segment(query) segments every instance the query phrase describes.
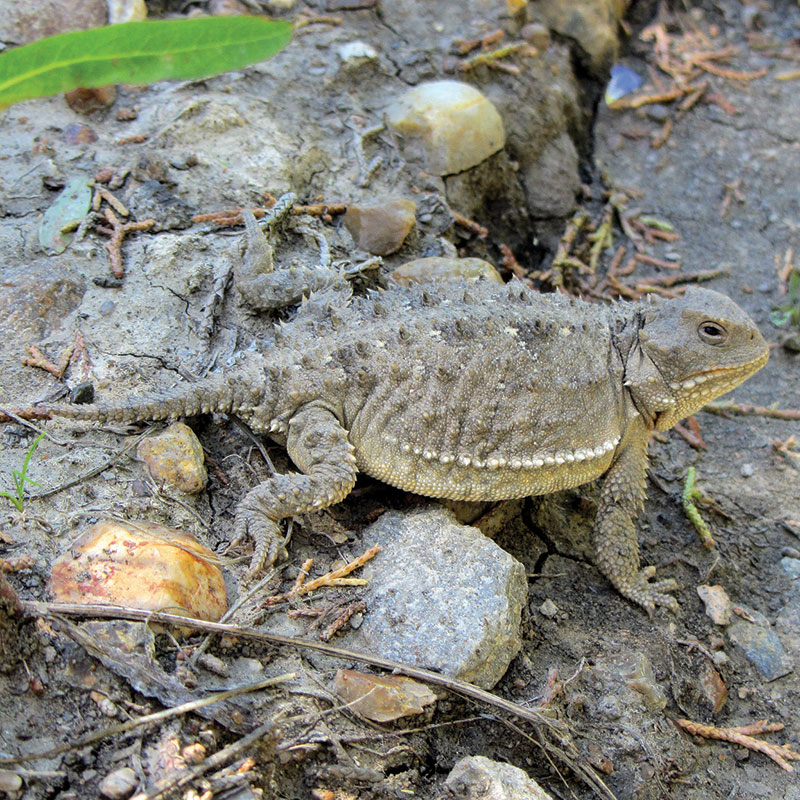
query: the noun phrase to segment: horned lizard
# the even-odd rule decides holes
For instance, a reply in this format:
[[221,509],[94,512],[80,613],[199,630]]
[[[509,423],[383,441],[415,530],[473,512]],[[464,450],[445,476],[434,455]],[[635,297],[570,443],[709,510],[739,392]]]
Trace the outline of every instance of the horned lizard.
[[[275,474],[249,491],[237,507],[235,539],[249,535],[256,541],[251,573],[276,560],[281,540],[279,521],[340,502],[352,489],[359,471],[405,490],[435,498],[486,501],[545,494],[574,487],[604,476],[593,534],[597,566],[621,594],[652,612],[657,604],[677,609],[674,579],[652,581],[655,567],[641,568],[635,521],[644,500],[649,432],[666,429],[748,378],[768,361],[768,347],[750,317],[728,297],[697,287],[670,301],[600,306],[557,294],[541,295],[515,280],[507,284],[447,282],[381,290],[359,298],[340,284],[321,289],[304,302],[293,320],[277,330],[275,348],[264,355],[264,371],[211,378],[162,396],[97,407],[52,406],[51,413],[75,419],[124,422],[170,419],[212,412],[232,413],[285,446],[299,473]],[[248,249],[263,251],[263,237],[251,217],[248,221]]]

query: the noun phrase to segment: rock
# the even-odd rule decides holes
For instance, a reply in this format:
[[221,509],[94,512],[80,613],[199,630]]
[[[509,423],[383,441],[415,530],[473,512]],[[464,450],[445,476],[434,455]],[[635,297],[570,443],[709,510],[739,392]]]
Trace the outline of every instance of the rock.
[[72,109],[79,113],[88,114],[111,106],[114,102],[116,98],[116,88],[113,84],[107,86],[92,88],[78,88],[65,93],[65,99]]
[[663,123],[670,118],[671,112],[669,108],[663,104],[657,103],[646,105],[645,109],[645,113],[648,118],[659,123]]
[[787,352],[796,353],[800,353],[800,334],[792,332],[781,337],[781,345]]
[[558,613],[558,608],[552,599],[548,598],[541,604],[539,608],[539,612],[544,616],[551,619],[555,617]]
[[780,564],[785,573],[792,579],[792,587],[796,593],[800,588],[800,558],[787,556],[783,556],[780,561]]
[[617,32],[618,25],[628,5],[628,0],[550,0],[544,3],[536,3],[534,7],[550,28],[558,33],[575,41],[586,56],[592,72],[598,77],[604,76],[616,61],[619,47]]
[[107,0],[108,6],[109,24],[116,24],[134,21],[141,21],[147,18],[147,9],[145,0]]
[[772,681],[793,671],[792,661],[785,652],[780,640],[763,615],[744,609],[756,619],[756,623],[743,619],[737,619],[728,627],[728,633],[732,641],[742,649],[745,655],[758,669],[767,681]]
[[69,395],[70,402],[74,404],[88,404],[94,402],[94,386],[92,382],[88,381],[84,381],[70,388]]
[[483,756],[471,756],[463,758],[457,762],[446,779],[445,785],[449,791],[449,796],[456,800],[553,800],[552,796],[522,770],[510,764],[497,762]]
[[398,267],[389,274],[389,279],[403,285],[428,282],[438,282],[448,280],[477,280],[482,278],[502,284],[503,280],[500,274],[492,264],[477,258],[426,257],[412,260]]
[[698,683],[700,693],[706,700],[714,713],[718,713],[726,702],[728,695],[728,691],[724,681],[718,672],[709,663],[704,661],[699,678]]
[[745,478],[752,477],[755,471],[753,465],[750,463],[744,463],[740,468],[740,475]]
[[732,617],[732,605],[730,599],[724,589],[721,585],[698,585],[697,592],[704,604],[706,613],[717,625],[729,625]]
[[439,176],[459,173],[476,165],[504,147],[505,135],[502,119],[493,104],[478,90],[468,84],[450,80],[423,83],[410,90],[387,108],[386,114],[388,123],[407,139],[407,149],[414,150],[414,145],[420,145],[428,172]]
[[357,67],[369,62],[374,61],[378,58],[378,54],[374,47],[360,40],[356,40],[342,44],[337,49],[337,54],[345,66],[349,68]]
[[157,482],[166,484],[186,494],[196,494],[206,487],[208,479],[202,446],[191,428],[180,422],[175,422],[160,434],[146,438],[140,442],[137,448],[137,454],[147,465],[152,476]]
[[578,169],[579,163],[578,155],[574,144],[568,133],[562,132],[555,138],[544,144],[537,158],[523,167],[520,174],[529,199],[529,210],[534,217],[543,218],[569,215],[575,207],[575,198],[580,188],[580,181]]
[[103,603],[126,606],[151,611],[167,610],[207,620],[217,621],[227,609],[224,581],[215,554],[184,532],[144,521],[123,523],[103,521],[88,528],[53,565],[48,588],[57,601],[84,604]]
[[551,40],[550,32],[546,26],[540,23],[530,23],[523,26],[521,33],[522,37],[532,44],[535,48],[541,52],[545,51],[549,48]]
[[369,206],[354,204],[349,204],[344,219],[344,223],[359,248],[375,255],[387,255],[399,250],[415,223],[416,204],[411,200],[397,199]]
[[488,688],[498,682],[521,647],[520,630],[521,610],[527,596],[527,582],[522,565],[473,527],[458,524],[450,511],[436,505],[410,513],[388,512],[363,532],[365,545],[379,544],[383,551],[363,568],[363,575],[370,583],[365,598],[369,610],[359,630],[348,633],[345,646],[427,668]]
[[102,796],[114,800],[125,800],[133,794],[139,784],[139,780],[134,770],[129,767],[122,767],[108,774],[101,782],[99,786],[99,791]]
[[354,711],[375,722],[386,722],[406,716],[422,713],[425,707],[436,702],[437,697],[426,685],[405,676],[368,674],[345,669],[337,671],[334,681],[334,691]]
[[19,775],[12,771],[0,769],[0,792],[11,795],[22,789],[23,784],[22,779]]

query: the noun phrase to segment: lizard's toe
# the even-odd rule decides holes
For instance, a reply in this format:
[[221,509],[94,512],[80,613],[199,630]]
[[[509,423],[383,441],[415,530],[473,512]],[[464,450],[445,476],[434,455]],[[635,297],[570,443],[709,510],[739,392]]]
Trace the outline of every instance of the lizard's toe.
[[649,566],[640,570],[631,582],[629,587],[622,588],[622,594],[643,607],[651,615],[657,606],[665,606],[675,613],[679,612],[679,605],[675,597],[668,593],[678,590],[678,583],[672,578],[651,582],[651,578],[655,575],[655,566]]
[[248,578],[253,577],[266,567],[271,565],[280,557],[285,557],[287,551],[282,547],[283,539],[278,524],[273,520],[265,516],[260,510],[240,506],[237,512],[234,530],[234,537],[228,549],[233,548],[247,538],[251,539],[255,545],[247,573]]

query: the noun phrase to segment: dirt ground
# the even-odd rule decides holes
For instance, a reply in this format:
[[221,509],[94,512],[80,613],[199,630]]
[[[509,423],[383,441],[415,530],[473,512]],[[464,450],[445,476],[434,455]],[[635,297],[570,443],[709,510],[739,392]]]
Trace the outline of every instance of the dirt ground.
[[[474,2],[459,22],[446,9],[410,2],[334,12],[344,21],[299,37],[288,50],[263,66],[203,82],[121,89],[111,109],[80,117],[58,97],[26,103],[4,112],[0,125],[0,329],[3,333],[1,407],[28,405],[90,380],[98,397],[121,397],[242,363],[248,351],[268,348],[275,317],[242,309],[229,289],[210,339],[204,332],[205,310],[225,265],[239,259],[239,237],[223,229],[190,223],[191,214],[254,204],[292,188],[303,202],[368,201],[380,192],[410,191],[430,217],[386,266],[436,251],[445,237],[462,253],[501,262],[500,242],[509,244],[536,287],[552,291],[546,275],[571,214],[554,207],[534,215],[514,166],[526,129],[516,116],[507,154],[468,179],[410,175],[389,138],[362,141],[367,157],[385,156],[373,179],[365,179],[353,134],[379,119],[380,99],[448,71],[449,41],[514,26],[502,3]],[[526,567],[531,597],[523,616],[524,647],[493,692],[524,707],[538,705],[554,668],[564,689],[549,704],[554,717],[570,725],[570,742],[619,800],[800,799],[797,778],[759,752],[682,733],[674,720],[685,718],[721,727],[749,725],[765,717],[786,727],[761,738],[800,747],[800,571],[800,464],[797,419],[698,413],[702,446],[674,432],[653,441],[648,499],[639,526],[644,562],[679,580],[680,614],[659,611],[652,619],[618,595],[593,566],[589,539],[593,488],[487,510],[485,531]],[[186,798],[438,798],[456,760],[478,754],[519,766],[557,798],[600,796],[545,751],[538,737],[553,737],[495,709],[442,692],[435,710],[388,725],[371,724],[338,708],[328,688],[335,669],[359,665],[244,639],[216,639],[208,649],[231,667],[224,681],[204,672],[186,681],[190,646],[159,633],[39,619],[17,624],[8,602],[0,619],[0,796],[62,799],[96,797],[100,780],[120,767],[132,767],[145,794],[174,786],[202,747],[200,763],[263,725],[261,736],[173,792]],[[718,1],[677,8],[667,29],[674,38],[697,31],[736,54],[712,65],[704,98],[683,112],[669,102],[616,111],[599,101],[603,83],[559,36],[540,64],[517,74],[483,66],[469,77],[502,109],[541,102],[542,129],[567,131],[580,161],[580,204],[596,223],[609,213],[614,235],[599,258],[598,281],[567,275],[568,289],[597,295],[619,245],[634,250],[608,197],[623,193],[629,218],[667,220],[678,237],[657,238],[624,286],[680,272],[725,271],[708,285],[729,295],[752,315],[773,348],[767,367],[725,399],[765,407],[800,410],[799,323],[775,324],[775,310],[792,304],[785,285],[799,245],[800,93],[797,3]],[[31,475],[45,490],[103,465],[99,475],[15,511],[9,504],[0,511],[0,557],[10,564],[29,556],[7,579],[22,601],[46,600],[50,565],[84,526],[106,516],[147,519],[191,531],[214,550],[225,552],[236,502],[258,474],[266,474],[246,434],[227,418],[202,416],[191,422],[216,470],[206,493],[180,501],[149,484],[141,463],[117,456],[131,439],[121,431],[45,423],[57,442],[44,440],[31,461]],[[124,244],[125,277],[111,282],[104,236],[94,231],[58,256],[44,255],[36,237],[41,215],[73,174],[94,175],[102,165],[131,170],[124,196],[138,215],[177,219],[169,230],[132,236]],[[298,521],[289,564],[314,556],[322,572],[342,551],[360,553],[358,532],[383,508],[412,508],[424,501],[362,479],[354,493],[322,520]],[[45,751],[114,724],[222,688],[288,672],[303,674],[299,685],[262,691],[204,716],[188,714],[19,765],[1,759]],[[632,7],[619,61],[647,78],[656,46],[639,35],[656,17],[652,3]],[[681,508],[682,483],[690,465],[713,506],[701,505],[717,545],[707,550]],[[92,363],[74,361],[63,380],[20,362],[32,343],[57,360],[80,330]],[[20,423],[0,429],[0,488],[8,488],[35,435]],[[382,53],[379,67],[366,72],[331,68],[339,43],[366,40]],[[712,623],[696,590],[700,584],[720,584],[740,611],[730,628]],[[491,230],[485,240],[440,224],[444,199]],[[295,237],[278,257],[309,257],[314,247]],[[238,563],[225,572],[229,596],[237,596],[244,567]],[[326,229],[336,257],[349,257],[345,233]],[[142,661],[120,655],[119,639],[136,640]],[[267,591],[283,591],[291,585],[289,569],[277,572]],[[140,187],[156,180],[172,199],[151,199]],[[280,447],[267,448],[279,471],[288,467]],[[276,614],[260,622],[264,630],[286,630]],[[529,74],[550,75],[547,90],[537,89]],[[151,138],[142,144],[119,141],[139,132]],[[22,776],[19,791],[6,773]]]

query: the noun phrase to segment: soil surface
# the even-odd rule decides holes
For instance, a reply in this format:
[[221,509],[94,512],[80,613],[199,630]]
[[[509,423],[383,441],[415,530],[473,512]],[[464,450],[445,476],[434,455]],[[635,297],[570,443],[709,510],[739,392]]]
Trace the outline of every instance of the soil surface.
[[[729,295],[750,313],[774,348],[768,365],[726,400],[781,409],[800,409],[800,330],[796,320],[777,327],[775,310],[793,304],[784,279],[800,245],[800,78],[780,79],[798,70],[798,4],[720,1],[669,18],[673,37],[697,30],[737,53],[718,67],[702,100],[683,113],[668,104],[616,111],[597,101],[604,83],[563,37],[521,75],[483,66],[468,76],[509,119],[509,144],[470,175],[439,178],[408,169],[388,132],[361,139],[387,100],[419,81],[453,75],[449,42],[515,26],[501,3],[472,3],[460,23],[422,3],[339,11],[341,25],[309,25],[288,50],[263,65],[203,82],[120,88],[112,108],[81,117],[59,97],[17,105],[0,120],[0,329],[3,333],[1,407],[22,407],[90,381],[98,398],[119,398],[240,364],[269,343],[276,316],[250,313],[229,286],[208,333],[210,300],[239,256],[239,236],[211,225],[191,224],[190,214],[263,204],[263,194],[294,190],[303,202],[367,202],[391,192],[417,201],[418,229],[383,270],[422,255],[477,255],[501,263],[500,243],[511,245],[524,273],[541,288],[572,209],[530,202],[524,155],[526,131],[572,149],[583,185],[579,203],[598,221],[611,193],[624,192],[627,211],[669,222],[678,238],[658,239],[646,251],[659,261],[638,264],[636,278],[666,277],[677,263],[683,273],[725,270],[708,285]],[[619,800],[799,798],[797,778],[759,752],[682,733],[674,720],[686,718],[720,727],[749,725],[765,717],[786,727],[761,738],[800,747],[800,462],[797,419],[698,413],[703,447],[673,432],[652,440],[649,496],[639,524],[643,561],[679,581],[679,615],[660,610],[652,619],[618,595],[593,566],[589,538],[594,489],[472,511],[481,528],[526,567],[531,598],[523,616],[524,647],[494,691],[526,708],[540,703],[553,668],[564,686],[549,704],[553,715],[570,726],[570,742]],[[35,798],[96,798],[100,780],[121,767],[131,767],[143,792],[171,787],[201,750],[200,762],[264,724],[263,736],[179,789],[181,796],[307,798],[441,797],[448,772],[462,756],[482,755],[519,766],[556,797],[599,797],[564,764],[545,757],[533,726],[443,691],[433,711],[380,727],[340,709],[329,685],[335,669],[360,665],[232,638],[214,640],[208,649],[230,668],[224,680],[185,669],[191,646],[161,633],[29,619],[0,590],[0,796]],[[144,519],[189,531],[221,555],[230,541],[234,504],[268,470],[247,434],[225,417],[200,416],[191,422],[210,460],[210,490],[189,498],[158,488],[128,450],[130,432],[51,423],[31,462],[30,475],[46,491],[100,467],[98,475],[0,514],[0,556],[9,567],[8,581],[23,601],[46,600],[49,567],[83,528],[102,517]],[[139,219],[155,216],[166,229],[134,234],[123,244],[124,279],[111,276],[104,236],[94,230],[59,255],[45,255],[37,239],[41,217],[68,179],[107,167],[128,175],[118,192]],[[426,502],[363,479],[346,501],[320,517],[296,521],[288,568],[275,571],[267,591],[286,591],[304,558],[314,557],[319,575],[339,558],[362,553],[358,532],[384,508],[407,509]],[[202,716],[187,714],[20,765],[1,763],[4,757],[45,751],[121,721],[181,703],[212,689],[289,673],[302,675],[291,689],[276,688]],[[619,61],[646,78],[655,46],[638,35],[655,18],[651,4],[634,4]],[[0,488],[10,488],[36,433],[14,422],[0,429]],[[717,545],[706,549],[680,506],[688,467],[713,504],[699,504]],[[80,331],[90,360],[75,358],[62,379],[21,362],[31,344],[56,361]],[[696,590],[702,584],[721,584],[739,611],[730,627],[712,623]],[[346,65],[336,47],[362,39],[381,53],[373,67]],[[317,629],[287,621],[283,610],[269,617],[241,616],[235,621],[315,637]],[[335,258],[357,262],[349,234],[338,223],[324,228]],[[315,259],[314,239],[288,233],[276,257]],[[443,203],[491,228],[485,240],[451,227]],[[634,252],[614,213],[612,238],[598,266],[601,279],[620,244]],[[244,564],[226,568],[229,599],[242,592]],[[135,642],[143,661],[121,657],[120,640]],[[267,446],[277,470],[291,468],[279,446]],[[759,73],[765,76],[745,81],[721,72]],[[364,167],[378,153],[383,157],[374,175]],[[342,604],[358,598],[357,590],[341,589]],[[120,141],[137,133],[149,137],[142,143]],[[2,769],[22,777],[20,790]],[[222,774],[229,763],[241,777]]]

